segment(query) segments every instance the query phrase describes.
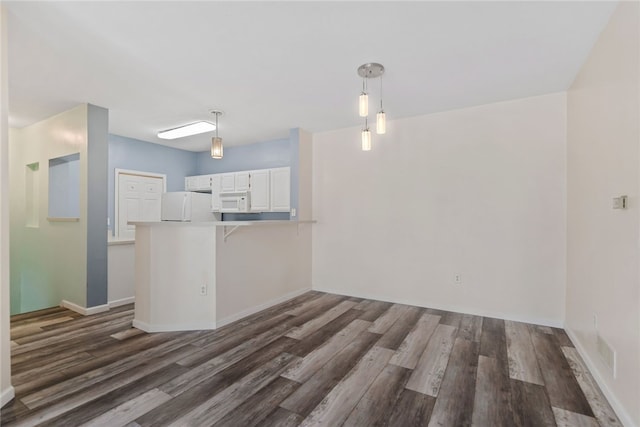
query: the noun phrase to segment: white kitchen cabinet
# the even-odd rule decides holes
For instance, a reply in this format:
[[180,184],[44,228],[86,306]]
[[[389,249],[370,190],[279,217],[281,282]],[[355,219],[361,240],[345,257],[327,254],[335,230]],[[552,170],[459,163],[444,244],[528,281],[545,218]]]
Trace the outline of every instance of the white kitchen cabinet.
[[212,175],[201,175],[197,177],[197,191],[210,191],[211,189],[211,179]]
[[262,170],[250,171],[249,175],[250,177],[251,205],[251,212],[266,212],[270,210],[270,171],[266,169]]
[[270,169],[270,203],[271,207],[270,211],[275,212],[290,212],[290,168],[287,167]]
[[236,191],[235,186],[235,173],[224,173],[226,174],[221,174],[221,191],[224,192],[231,192]]
[[196,176],[188,176],[186,177],[185,178],[185,191],[195,191],[195,190],[197,186],[197,181],[198,177]]
[[242,191],[248,191],[250,188],[250,171],[245,171],[241,172],[235,172],[235,191],[239,192]]
[[185,191],[211,192],[211,180],[213,175],[198,175],[196,176],[191,176],[185,177]]

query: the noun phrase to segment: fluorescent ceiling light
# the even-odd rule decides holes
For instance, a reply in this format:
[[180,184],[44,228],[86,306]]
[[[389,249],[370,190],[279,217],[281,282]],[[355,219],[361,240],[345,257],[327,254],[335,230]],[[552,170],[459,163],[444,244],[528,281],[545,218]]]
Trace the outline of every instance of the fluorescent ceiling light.
[[186,125],[171,129],[158,132],[157,136],[162,139],[174,139],[198,134],[213,131],[216,129],[216,126],[212,123],[204,121],[199,121]]

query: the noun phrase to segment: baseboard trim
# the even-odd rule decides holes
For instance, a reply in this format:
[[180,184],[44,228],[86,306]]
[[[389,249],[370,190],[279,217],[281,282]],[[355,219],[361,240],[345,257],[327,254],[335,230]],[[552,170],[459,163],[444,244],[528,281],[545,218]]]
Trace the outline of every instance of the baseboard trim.
[[311,291],[311,288],[306,288],[291,292],[279,297],[258,305],[242,311],[236,314],[227,317],[223,319],[218,319],[216,323],[218,328],[227,325],[243,318],[251,315],[276,305],[287,301],[303,294],[307,292]]
[[0,407],[2,407],[6,404],[13,400],[15,396],[15,390],[13,386],[9,386],[7,389],[3,390],[0,394]]
[[311,290],[359,298],[369,299],[388,302],[429,308],[473,315],[534,324],[544,326],[563,328],[563,324],[561,320],[525,317],[519,316],[515,316],[503,313],[472,309],[467,307],[453,306],[434,304],[424,305],[417,301],[411,301],[400,299],[381,297],[383,296],[364,293],[351,293],[341,290],[317,287],[313,287]]
[[622,423],[626,427],[639,427],[633,421],[629,413],[627,412],[603,379],[596,365],[592,360],[576,333],[570,328],[565,326],[565,330],[579,354],[582,358],[590,372],[614,411]]
[[66,300],[62,300],[60,306],[71,310],[86,316],[101,313],[109,310],[109,305],[107,304],[86,308]]
[[131,296],[133,297],[129,297],[116,300],[110,301],[108,303],[109,308],[113,308],[132,303],[136,302],[135,301],[135,297]]
[[161,324],[151,324],[134,319],[131,325],[136,328],[144,331],[149,333],[164,332],[189,331],[200,330],[212,330],[216,329],[216,322],[206,323],[182,324],[169,324],[165,325]]

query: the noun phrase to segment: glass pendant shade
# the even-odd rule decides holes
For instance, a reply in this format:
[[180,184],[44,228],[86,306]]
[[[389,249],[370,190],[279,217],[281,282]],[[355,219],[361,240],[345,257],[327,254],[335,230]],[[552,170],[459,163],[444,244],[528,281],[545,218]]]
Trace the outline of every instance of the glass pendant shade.
[[376,133],[379,134],[385,134],[386,132],[386,116],[383,110],[382,110],[376,114]]
[[368,114],[368,97],[367,93],[363,92],[362,92],[359,98],[359,116],[362,117],[366,117]]
[[211,149],[211,157],[214,159],[222,159],[223,157],[223,149],[222,138],[218,137],[214,137],[212,138]]
[[362,151],[370,151],[371,149],[371,134],[370,130],[367,128],[362,131],[362,136],[361,134],[362,140]]

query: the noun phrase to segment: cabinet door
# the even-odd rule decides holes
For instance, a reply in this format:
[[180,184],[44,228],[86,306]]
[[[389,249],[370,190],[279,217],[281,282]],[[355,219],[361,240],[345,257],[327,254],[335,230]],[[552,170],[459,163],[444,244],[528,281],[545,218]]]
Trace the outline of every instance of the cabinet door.
[[196,176],[188,176],[190,177],[185,177],[185,191],[196,191],[198,182],[197,181],[198,177]]
[[235,191],[235,173],[227,173],[221,175],[221,191],[226,192],[231,192]]
[[270,189],[269,182],[270,172],[267,168],[267,170],[250,171],[251,209],[252,212],[264,212],[269,211],[270,205]]
[[212,206],[212,210],[215,212],[219,212],[221,207],[220,196],[220,192],[222,188],[222,174],[215,174],[211,176],[211,184]]
[[290,212],[290,170],[289,166],[284,168],[270,169],[270,182],[271,192],[270,196],[271,212]]
[[200,175],[202,176],[197,176],[197,190],[200,191],[210,191],[211,189],[211,175]]
[[237,172],[235,175],[235,191],[245,191],[249,190],[250,186],[249,173],[248,171],[244,171],[242,172]]

